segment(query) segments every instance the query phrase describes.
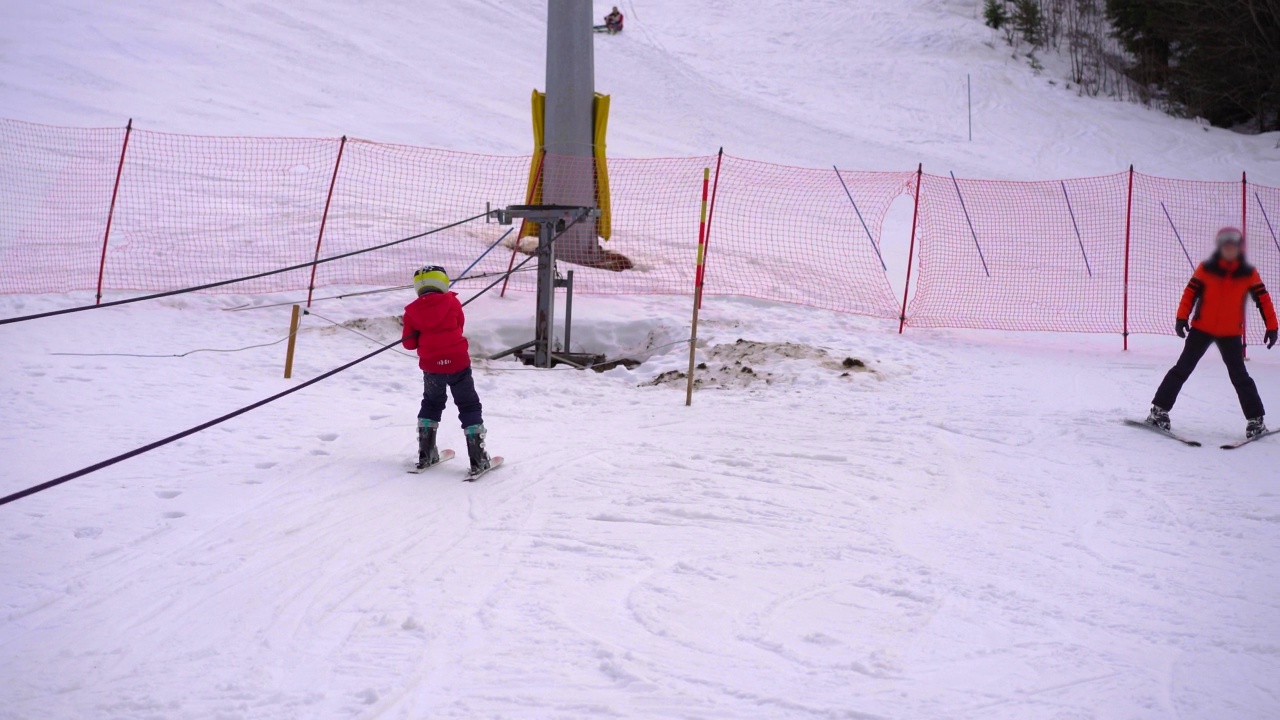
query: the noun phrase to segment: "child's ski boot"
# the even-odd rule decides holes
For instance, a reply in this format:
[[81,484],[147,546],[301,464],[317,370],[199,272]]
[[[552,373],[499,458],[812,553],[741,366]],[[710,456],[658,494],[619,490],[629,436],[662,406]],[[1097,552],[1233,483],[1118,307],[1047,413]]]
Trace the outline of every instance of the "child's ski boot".
[[482,425],[474,425],[466,428],[465,432],[470,465],[469,479],[474,479],[488,471],[491,467],[491,460],[485,447],[486,428]]
[[416,469],[423,470],[441,462],[440,454],[436,445],[436,440],[439,423],[426,418],[419,418],[418,433],[418,458]]
[[465,429],[468,452],[471,468],[471,474],[476,475],[481,474],[490,467],[490,458],[485,447],[485,439],[487,432],[483,425],[474,425]]

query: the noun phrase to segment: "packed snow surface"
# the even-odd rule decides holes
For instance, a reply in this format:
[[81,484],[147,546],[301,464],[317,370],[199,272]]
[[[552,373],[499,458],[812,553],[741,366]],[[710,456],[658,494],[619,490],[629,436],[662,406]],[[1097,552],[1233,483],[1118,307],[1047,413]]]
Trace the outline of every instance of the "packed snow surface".
[[[908,330],[901,338],[890,324],[800,308],[715,298],[706,302],[699,359],[712,379],[727,366],[744,380],[709,384],[684,408],[684,383],[653,381],[687,364],[685,299],[579,299],[575,346],[647,361],[633,371],[531,371],[512,361],[481,361],[476,368],[493,450],[509,463],[473,485],[459,459],[421,475],[408,475],[421,379],[414,359],[388,352],[326,382],[186,440],[0,509],[2,717],[398,717],[1265,718],[1279,706],[1280,492],[1275,441],[1225,453],[1215,445],[1239,436],[1244,425],[1219,361],[1208,357],[1174,413],[1179,429],[1207,443],[1197,450],[1119,423],[1141,411],[1178,343],[1142,337],[1126,355],[1115,338]],[[175,357],[127,357],[92,353],[173,354],[267,343],[287,334],[288,307],[230,312],[220,308],[287,297],[172,299],[4,328],[0,493],[48,479],[221,414],[297,383],[280,378],[285,346]],[[396,338],[399,295],[320,303],[303,322],[295,377],[308,378]],[[527,339],[532,298],[522,294],[473,303],[469,326],[476,355]],[[1280,361],[1261,350],[1250,366],[1271,402],[1280,402]],[[4,316],[88,298],[8,298]],[[444,447],[463,448],[451,408],[442,434]]]
[[[691,409],[683,406],[690,299],[578,297],[573,348],[643,362],[633,369],[532,371],[511,360],[476,362],[492,450],[508,464],[472,485],[461,460],[410,476],[421,376],[413,359],[390,351],[320,384],[192,437],[0,509],[0,718],[836,718],[1064,720],[1251,720],[1280,714],[1280,438],[1224,453],[1244,425],[1219,359],[1207,356],[1173,413],[1177,429],[1206,443],[1194,450],[1119,422],[1140,415],[1180,345],[1172,338],[1114,337],[921,330],[799,307],[713,297],[704,306],[696,361],[707,365]],[[1151,174],[1280,184],[1277,135],[1245,137],[1110,100],[1077,97],[1050,68],[1039,76],[979,24],[976,0],[772,3],[623,1],[627,32],[597,39],[598,89],[614,94],[611,152],[633,156],[727,151],[761,160],[863,169],[914,168],[1018,179],[1116,172],[1132,162]],[[528,91],[542,85],[542,2],[94,2],[7,3],[0,26],[0,115],[64,125],[123,125],[208,134],[347,135],[484,152],[528,152]],[[293,381],[281,378],[289,308],[292,295],[180,297],[0,328],[0,496],[61,475],[226,413],[356,358],[397,336],[403,293],[320,301],[303,321]],[[468,333],[477,358],[530,339],[532,298],[486,296],[469,307]],[[884,247],[895,283],[905,270],[909,203],[889,220]],[[1250,368],[1268,401],[1280,404],[1280,353],[1251,348]],[[0,298],[0,318],[93,301],[78,295]],[[974,142],[966,141],[964,74],[974,79]],[[441,441],[463,449],[450,408]]]

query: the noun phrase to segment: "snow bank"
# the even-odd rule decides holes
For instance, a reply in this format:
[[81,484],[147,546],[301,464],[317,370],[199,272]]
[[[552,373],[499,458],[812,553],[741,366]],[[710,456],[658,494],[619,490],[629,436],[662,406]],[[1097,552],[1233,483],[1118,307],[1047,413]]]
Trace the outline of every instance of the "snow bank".
[[[617,156],[707,155],[724,145],[734,155],[807,166],[889,170],[955,170],[959,176],[1031,179],[1099,175],[1121,171],[1133,162],[1145,173],[1209,180],[1237,180],[1244,169],[1260,184],[1280,185],[1278,134],[1250,137],[1194,124],[1128,103],[1079,97],[1051,73],[1037,74],[981,22],[979,0],[908,0],[893,3],[814,0],[801,4],[690,3],[679,0],[619,0],[627,19],[626,33],[596,38],[597,88],[613,95],[610,149]],[[7,116],[53,124],[122,126],[129,116],[142,128],[204,134],[354,136],[389,142],[504,154],[529,152],[529,91],[543,85],[545,7],[542,3],[414,2],[391,0],[369,7],[331,0],[176,5],[150,0],[120,4],[54,0],[10,7],[0,37],[5,46],[0,102]],[[967,142],[966,74],[973,77],[974,141]],[[595,7],[601,18],[614,2],[600,2]]]

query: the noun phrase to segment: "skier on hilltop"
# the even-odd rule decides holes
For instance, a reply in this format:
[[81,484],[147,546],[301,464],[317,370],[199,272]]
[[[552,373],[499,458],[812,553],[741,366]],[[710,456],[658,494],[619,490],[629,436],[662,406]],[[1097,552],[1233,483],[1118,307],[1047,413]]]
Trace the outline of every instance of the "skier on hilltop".
[[604,17],[604,30],[611,34],[616,34],[622,32],[624,21],[624,16],[617,6],[614,6],[609,14]]
[[465,319],[463,308],[455,293],[449,292],[450,280],[443,267],[426,265],[414,274],[414,285],[418,298],[405,307],[402,342],[404,348],[417,351],[420,367],[424,375],[424,393],[418,417],[418,470],[424,470],[442,460],[435,443],[446,402],[446,389],[451,391],[466,438],[472,477],[478,476],[490,468],[491,460],[485,449],[486,430],[483,424],[482,407],[473,379],[468,341],[463,334]]
[[1264,407],[1255,383],[1245,367],[1243,337],[1246,297],[1251,296],[1261,313],[1266,325],[1265,343],[1268,350],[1277,343],[1277,317],[1271,298],[1256,269],[1244,260],[1242,231],[1228,226],[1217,233],[1215,253],[1198,267],[1184,292],[1178,310],[1176,328],[1178,336],[1186,339],[1185,347],[1176,365],[1167,373],[1154,398],[1147,424],[1169,432],[1171,424],[1169,415],[1184,384],[1210,346],[1217,344],[1247,420],[1246,436],[1251,439],[1265,434]]

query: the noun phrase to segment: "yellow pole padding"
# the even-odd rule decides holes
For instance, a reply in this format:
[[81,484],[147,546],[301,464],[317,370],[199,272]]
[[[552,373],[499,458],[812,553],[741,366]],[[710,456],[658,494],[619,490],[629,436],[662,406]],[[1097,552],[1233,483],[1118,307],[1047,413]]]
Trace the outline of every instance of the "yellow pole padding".
[[594,124],[593,151],[595,159],[596,201],[601,213],[597,221],[597,235],[607,242],[611,237],[611,200],[606,153],[606,138],[611,100],[610,96],[596,93],[594,100]]
[[[606,140],[611,97],[596,92],[593,105],[594,124],[593,135],[593,155],[595,162],[595,199],[601,214],[597,221],[597,236],[607,241],[612,237],[611,199],[607,163]],[[541,174],[545,151],[545,116],[546,94],[534,89],[531,100],[534,147],[527,189],[527,204],[539,204],[543,203]],[[523,222],[520,237],[535,237],[539,234],[537,225]]]

